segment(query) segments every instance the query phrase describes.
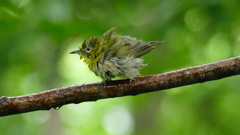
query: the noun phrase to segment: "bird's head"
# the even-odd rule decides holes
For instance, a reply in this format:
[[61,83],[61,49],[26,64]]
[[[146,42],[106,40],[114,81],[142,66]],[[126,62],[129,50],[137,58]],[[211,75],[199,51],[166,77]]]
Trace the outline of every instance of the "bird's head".
[[75,50],[69,53],[72,54],[78,54],[80,55],[80,59],[88,59],[93,58],[96,54],[97,48],[96,44],[97,46],[97,37],[92,37],[88,40],[84,40],[83,44],[82,45],[79,49],[80,50]]

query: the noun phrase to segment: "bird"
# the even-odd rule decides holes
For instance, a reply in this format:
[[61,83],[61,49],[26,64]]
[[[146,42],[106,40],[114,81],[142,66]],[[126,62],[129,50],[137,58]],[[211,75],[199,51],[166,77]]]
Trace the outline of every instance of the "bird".
[[139,69],[147,65],[143,63],[142,56],[148,53],[154,49],[154,45],[165,43],[167,41],[153,41],[147,42],[137,38],[129,36],[122,36],[118,34],[115,34],[116,27],[113,27],[108,30],[101,36],[94,36],[83,42],[81,47],[77,50],[70,52],[70,54],[76,54],[80,55],[80,59],[82,59],[87,65],[89,69],[95,73],[95,75],[100,77],[105,84],[113,79],[111,78],[117,77],[124,78],[132,80],[140,74]]

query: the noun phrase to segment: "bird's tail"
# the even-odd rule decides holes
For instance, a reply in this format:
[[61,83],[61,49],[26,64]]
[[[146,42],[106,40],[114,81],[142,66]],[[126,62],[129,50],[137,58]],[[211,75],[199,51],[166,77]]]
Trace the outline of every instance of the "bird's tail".
[[156,45],[168,42],[166,41],[152,41],[148,42],[149,44],[150,45]]
[[148,42],[142,41],[140,42],[138,42],[138,44],[132,48],[132,55],[133,53],[135,57],[139,57],[148,53],[156,47],[151,46],[154,45],[161,44],[167,42],[165,41],[152,41]]

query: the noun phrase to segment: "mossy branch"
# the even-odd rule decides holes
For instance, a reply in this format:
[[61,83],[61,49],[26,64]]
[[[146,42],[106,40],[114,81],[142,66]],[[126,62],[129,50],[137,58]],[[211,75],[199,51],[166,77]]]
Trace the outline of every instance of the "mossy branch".
[[0,116],[3,116],[28,112],[40,110],[48,110],[52,108],[57,109],[64,105],[72,103],[79,103],[89,101],[95,101],[100,99],[118,97],[133,95],[162,90],[193,84],[198,83],[202,83],[208,81],[215,80],[231,76],[240,74],[240,57],[237,57],[225,60],[217,62],[189,68],[179,70],[165,73],[148,76],[138,77],[131,81],[129,80],[122,80],[112,81],[105,85],[99,82],[97,83],[85,84],[66,87],[49,90],[43,92],[27,95],[22,96],[10,97],[2,96],[0,99]]

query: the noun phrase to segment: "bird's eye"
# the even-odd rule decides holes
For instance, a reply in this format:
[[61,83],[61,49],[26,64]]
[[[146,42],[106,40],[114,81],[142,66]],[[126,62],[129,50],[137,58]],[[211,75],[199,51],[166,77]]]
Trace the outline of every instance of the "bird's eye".
[[90,53],[91,52],[91,48],[88,47],[86,50],[87,53]]

